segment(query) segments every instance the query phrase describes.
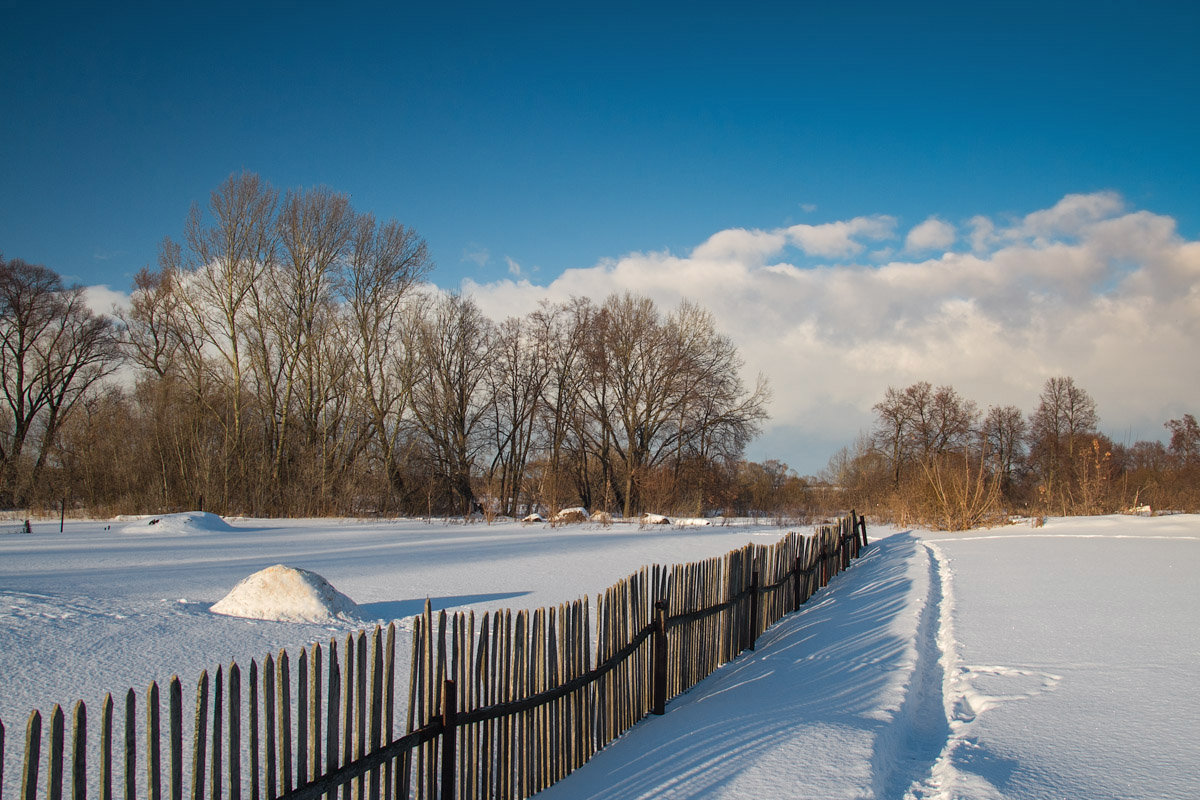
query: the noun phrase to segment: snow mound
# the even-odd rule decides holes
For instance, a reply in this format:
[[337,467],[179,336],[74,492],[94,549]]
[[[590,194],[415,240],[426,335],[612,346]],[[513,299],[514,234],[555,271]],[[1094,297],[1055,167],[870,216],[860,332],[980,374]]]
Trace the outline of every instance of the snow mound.
[[652,513],[645,513],[641,519],[642,524],[659,525],[669,525],[671,522],[669,518],[663,515]]
[[210,607],[211,612],[222,615],[274,621],[291,622],[324,623],[358,618],[358,607],[354,601],[334,588],[325,578],[311,571],[277,564],[250,575],[241,581],[222,599]]
[[235,529],[218,515],[207,512],[194,511],[154,516],[148,515],[133,517],[117,517],[118,521],[135,520],[121,529],[123,533],[183,534],[197,532],[227,532]]
[[705,518],[678,518],[674,520],[674,524],[679,527],[700,527],[712,525],[712,520]]
[[552,519],[553,522],[562,524],[569,523],[578,523],[586,521],[590,515],[584,507],[571,507],[560,510]]

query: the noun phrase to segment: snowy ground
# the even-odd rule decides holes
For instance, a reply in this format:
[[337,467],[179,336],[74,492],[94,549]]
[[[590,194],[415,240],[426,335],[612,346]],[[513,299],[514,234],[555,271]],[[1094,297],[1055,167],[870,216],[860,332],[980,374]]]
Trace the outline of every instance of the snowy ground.
[[[669,706],[667,715],[646,720],[569,779],[539,795],[548,798],[903,798],[1180,798],[1200,796],[1200,516],[1051,519],[1044,528],[1015,527],[951,534],[871,529],[873,544],[865,557],[805,607],[767,632],[757,647]],[[211,614],[207,609],[247,575],[278,562],[314,571],[358,603],[363,620],[389,620],[417,613],[428,595],[437,607],[534,607],[597,592],[643,564],[693,560],[781,534],[773,527],[663,528],[436,524],[401,522],[218,520],[200,517],[187,524],[105,523],[35,523],[33,535],[0,535],[0,715],[9,731],[4,793],[15,797],[21,734],[27,712],[179,675],[192,682],[201,669],[339,635],[358,626],[346,620],[323,625],[243,620]]]

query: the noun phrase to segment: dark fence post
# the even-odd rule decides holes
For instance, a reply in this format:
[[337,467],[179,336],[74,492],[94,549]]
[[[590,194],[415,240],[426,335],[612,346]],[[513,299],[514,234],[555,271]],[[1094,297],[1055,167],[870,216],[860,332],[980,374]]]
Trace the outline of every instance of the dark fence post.
[[793,581],[793,611],[798,610],[804,601],[803,592],[803,585],[804,577],[802,571],[802,556],[803,548],[800,548],[795,559],[793,570],[794,574]]
[[861,546],[864,550],[868,546],[867,529],[865,516],[863,516],[858,519],[858,523],[861,534]]
[[654,662],[653,706],[652,714],[661,715],[665,714],[665,707],[667,691],[667,664],[668,652],[667,629],[667,603],[664,599],[654,603],[655,612],[653,654]]
[[441,767],[441,800],[454,800],[455,790],[455,773],[456,761],[455,742],[457,709],[456,702],[455,681],[447,679],[443,684],[443,691]]
[[759,625],[760,607],[759,574],[757,570],[752,573],[751,584],[749,588],[749,599],[750,605],[748,639],[748,644],[746,649],[754,651]]

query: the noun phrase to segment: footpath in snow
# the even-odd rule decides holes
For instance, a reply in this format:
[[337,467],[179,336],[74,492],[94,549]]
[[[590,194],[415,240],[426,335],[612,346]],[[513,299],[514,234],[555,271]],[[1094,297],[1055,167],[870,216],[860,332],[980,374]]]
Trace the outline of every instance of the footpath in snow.
[[1200,516],[1152,518],[1118,517],[1052,520],[1042,529],[1016,527],[955,534],[891,532],[805,608],[765,633],[756,652],[746,654],[667,707],[667,715],[646,720],[565,781],[538,795],[547,800],[662,798],[972,798],[1195,798],[1200,790]]

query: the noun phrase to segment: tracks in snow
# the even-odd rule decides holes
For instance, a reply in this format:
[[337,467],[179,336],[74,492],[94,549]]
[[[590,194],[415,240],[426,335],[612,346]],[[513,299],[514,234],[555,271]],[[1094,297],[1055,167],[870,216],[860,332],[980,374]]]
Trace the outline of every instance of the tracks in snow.
[[1004,702],[1027,699],[1054,689],[1062,678],[1052,673],[1010,666],[973,666],[962,664],[954,631],[955,599],[952,574],[947,557],[936,544],[917,541],[918,557],[926,561],[928,580],[917,623],[913,669],[902,702],[886,729],[879,735],[874,752],[875,796],[881,800],[952,800],[959,797],[987,800],[1004,796],[982,776],[961,768],[986,749],[971,733],[978,716]]

